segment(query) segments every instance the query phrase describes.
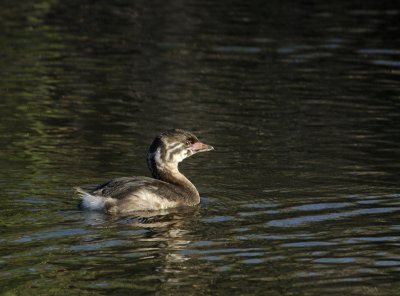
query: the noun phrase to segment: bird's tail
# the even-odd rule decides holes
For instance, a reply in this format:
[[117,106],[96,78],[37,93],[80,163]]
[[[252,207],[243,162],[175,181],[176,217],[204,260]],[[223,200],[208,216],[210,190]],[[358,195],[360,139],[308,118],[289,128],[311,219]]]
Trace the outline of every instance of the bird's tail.
[[82,209],[87,210],[103,210],[104,208],[105,202],[105,198],[100,196],[93,195],[89,193],[83,189],[79,187],[75,187],[75,189],[81,199],[79,203],[79,207]]

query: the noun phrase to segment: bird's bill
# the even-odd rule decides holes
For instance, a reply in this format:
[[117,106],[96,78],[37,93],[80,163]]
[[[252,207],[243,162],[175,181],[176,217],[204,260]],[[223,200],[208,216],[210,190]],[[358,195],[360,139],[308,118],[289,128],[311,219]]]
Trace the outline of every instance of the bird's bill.
[[205,144],[201,142],[196,142],[191,145],[191,150],[196,153],[199,152],[204,152],[214,150],[214,149],[211,145]]

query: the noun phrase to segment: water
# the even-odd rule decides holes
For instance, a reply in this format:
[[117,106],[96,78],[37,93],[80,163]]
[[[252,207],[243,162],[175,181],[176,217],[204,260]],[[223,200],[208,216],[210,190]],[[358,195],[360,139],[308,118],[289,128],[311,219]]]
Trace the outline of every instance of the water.
[[[0,12],[0,108],[0,194],[0,291],[5,295],[121,295],[394,295],[399,294],[400,252],[400,163],[400,8],[395,1],[348,3],[261,1],[82,1],[27,0],[17,4],[13,1],[2,1]],[[176,210],[139,217],[135,215],[116,217],[78,211],[72,186],[98,183],[117,176],[148,175],[144,157],[148,145],[157,133],[173,126],[193,130],[201,140],[214,146],[216,151],[194,156],[180,165],[181,169],[198,188],[202,197],[201,206],[192,209]]]

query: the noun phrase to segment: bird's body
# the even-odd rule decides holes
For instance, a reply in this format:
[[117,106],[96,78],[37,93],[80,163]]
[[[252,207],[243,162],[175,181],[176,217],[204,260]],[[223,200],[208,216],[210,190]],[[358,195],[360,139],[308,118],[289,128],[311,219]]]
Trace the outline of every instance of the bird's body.
[[200,196],[195,186],[182,174],[178,171],[178,163],[184,159],[198,152],[208,151],[214,148],[210,146],[202,143],[191,133],[183,130],[176,129],[165,132],[156,137],[151,145],[147,154],[147,163],[154,178],[142,177],[123,177],[114,179],[88,190],[76,188],[81,197],[80,205],[82,209],[95,210],[102,210],[108,213],[124,213],[136,211],[160,210],[182,206],[194,206],[200,202]]

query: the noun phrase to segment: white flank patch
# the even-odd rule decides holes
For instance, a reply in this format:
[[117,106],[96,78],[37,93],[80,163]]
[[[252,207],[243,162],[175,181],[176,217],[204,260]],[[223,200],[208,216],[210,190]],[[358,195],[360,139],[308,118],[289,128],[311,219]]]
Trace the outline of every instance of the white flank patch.
[[103,210],[104,208],[105,202],[105,198],[103,197],[92,195],[85,191],[80,188],[75,189],[77,190],[82,200],[81,202],[81,206],[83,209],[92,210]]

